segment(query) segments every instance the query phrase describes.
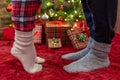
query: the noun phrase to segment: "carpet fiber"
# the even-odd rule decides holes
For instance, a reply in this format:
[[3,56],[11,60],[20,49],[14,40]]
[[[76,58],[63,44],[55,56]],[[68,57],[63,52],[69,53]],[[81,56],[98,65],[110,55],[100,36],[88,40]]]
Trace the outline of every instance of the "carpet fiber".
[[68,53],[77,51],[78,50],[74,50],[71,45],[67,45],[59,49],[50,49],[44,44],[40,45],[36,45],[37,52],[39,56],[43,57],[47,60],[46,61],[43,65],[44,67],[42,71],[32,75],[33,74],[29,74],[24,71],[21,64],[17,59],[10,55],[10,50],[12,46],[13,41],[6,41],[2,39],[0,39],[0,80],[120,80],[120,35],[118,34],[116,34],[114,39],[113,40],[111,49],[110,54],[109,53],[111,63],[109,67],[107,68],[96,70],[91,72],[83,73],[73,73],[71,74],[66,72],[61,68],[65,65],[69,64],[71,61],[64,60],[60,58],[62,56],[60,55],[66,54]]

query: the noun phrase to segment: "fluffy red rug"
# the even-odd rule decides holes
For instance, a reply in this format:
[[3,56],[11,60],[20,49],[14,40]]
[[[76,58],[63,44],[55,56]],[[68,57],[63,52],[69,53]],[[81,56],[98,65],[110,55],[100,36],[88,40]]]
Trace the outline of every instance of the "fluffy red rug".
[[116,34],[114,39],[113,40],[111,49],[110,54],[111,65],[107,68],[96,70],[91,72],[83,73],[75,73],[71,74],[66,72],[62,69],[63,66],[70,63],[72,61],[63,60],[59,57],[61,57],[61,55],[71,52],[75,52],[76,50],[73,49],[71,45],[67,45],[60,49],[50,49],[44,44],[40,45],[36,45],[37,52],[39,56],[43,57],[47,60],[46,61],[43,65],[44,67],[42,71],[38,73],[32,75],[27,73],[24,71],[20,62],[12,56],[10,54],[10,50],[12,46],[13,41],[5,41],[2,39],[0,39],[0,80],[120,80],[120,35],[118,34]]

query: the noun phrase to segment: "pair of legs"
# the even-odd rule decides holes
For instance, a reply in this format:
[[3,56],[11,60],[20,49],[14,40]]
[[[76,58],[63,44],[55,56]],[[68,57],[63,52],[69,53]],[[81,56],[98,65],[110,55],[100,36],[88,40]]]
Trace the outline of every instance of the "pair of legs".
[[101,68],[108,67],[110,63],[109,60],[108,54],[110,50],[110,46],[112,38],[114,37],[114,33],[113,29],[115,24],[117,12],[117,0],[81,0],[82,2],[84,12],[87,22],[87,23],[90,28],[90,35],[89,42],[86,48],[82,50],[75,53],[66,54],[61,57],[64,59],[73,60],[77,60],[73,62],[72,63],[65,66],[64,65],[64,70],[68,72],[86,72]]
[[[78,60],[64,67],[64,69],[68,72],[72,72],[89,71],[100,68],[107,67],[109,64],[108,54],[110,47],[111,39],[113,38],[114,34],[114,33],[113,29],[116,17],[116,6],[117,1],[115,0],[82,0],[83,6],[83,7],[89,28],[90,26],[90,31],[91,35],[88,46],[81,52],[75,53],[77,56],[78,54],[80,55],[76,57],[75,55],[67,55],[62,58],[69,59],[71,59]],[[41,0],[12,0],[12,21],[14,22],[15,26],[15,41],[11,50],[12,55],[19,59],[23,66],[26,72],[27,71],[29,73],[34,73],[39,71],[42,70],[42,66],[43,65],[37,64],[45,61],[43,58],[37,57],[36,52],[33,41],[33,36],[32,31],[35,26],[35,16],[38,8],[41,2]],[[75,56],[74,58],[72,57]]]
[[12,0],[12,21],[14,22],[15,26],[15,40],[13,46],[11,50],[11,54],[17,58],[22,64],[25,71],[29,73],[35,73],[42,70],[42,65],[37,63],[41,63],[45,62],[45,59],[38,57],[37,57],[35,48],[33,40],[33,29],[35,26],[35,16],[38,8],[41,2],[41,0]]

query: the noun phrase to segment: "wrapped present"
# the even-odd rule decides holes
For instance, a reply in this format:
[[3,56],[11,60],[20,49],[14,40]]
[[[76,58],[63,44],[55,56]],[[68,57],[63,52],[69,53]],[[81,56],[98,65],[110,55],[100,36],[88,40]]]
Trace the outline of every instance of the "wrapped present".
[[62,46],[61,39],[59,38],[48,38],[47,42],[48,40],[48,47],[51,48],[61,48]]
[[67,31],[67,32],[72,44],[74,49],[81,49],[86,47],[88,42],[88,37],[85,32],[82,31],[81,28],[74,28],[73,30],[73,28]]
[[13,40],[14,38],[14,28],[6,27],[7,28],[3,28],[2,31],[3,38],[7,40]]
[[81,31],[86,32],[87,36],[89,36],[90,35],[89,30],[89,26],[88,28],[86,20],[81,20],[83,21],[78,21],[74,23],[73,28],[81,28]]
[[56,21],[49,21],[51,22],[47,22],[45,27],[46,39],[55,37],[56,38],[60,38],[62,43],[63,44],[70,43],[69,36],[68,38],[67,31],[69,29],[71,29],[71,25],[70,24],[66,22]]
[[38,24],[36,24],[34,29],[33,30],[34,38],[34,42],[35,44],[39,44],[42,43],[42,26]]
[[87,25],[86,20],[81,20],[83,21],[78,21],[74,23],[73,28],[81,28],[82,32],[83,31],[89,30],[89,27]]

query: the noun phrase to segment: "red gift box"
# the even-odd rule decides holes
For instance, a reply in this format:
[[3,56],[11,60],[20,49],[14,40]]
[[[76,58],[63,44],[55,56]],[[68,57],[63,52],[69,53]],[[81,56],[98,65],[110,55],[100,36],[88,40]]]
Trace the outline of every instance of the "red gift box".
[[12,28],[6,27],[8,28],[3,28],[2,31],[3,38],[7,40],[13,40],[14,38],[14,28]]
[[60,38],[62,43],[63,44],[70,43],[70,41],[67,34],[67,30],[71,28],[71,25],[70,24],[66,22],[56,21],[49,21],[51,22],[47,22],[45,27],[46,39],[50,38],[54,38],[52,37],[56,38]]
[[83,21],[78,21],[74,23],[73,28],[81,28],[81,31],[84,31],[87,35],[88,37],[90,35],[89,31],[89,27],[87,25],[86,20],[81,20]]
[[39,44],[42,43],[42,26],[38,24],[36,24],[34,29],[33,30],[34,38],[34,42],[35,44]]

